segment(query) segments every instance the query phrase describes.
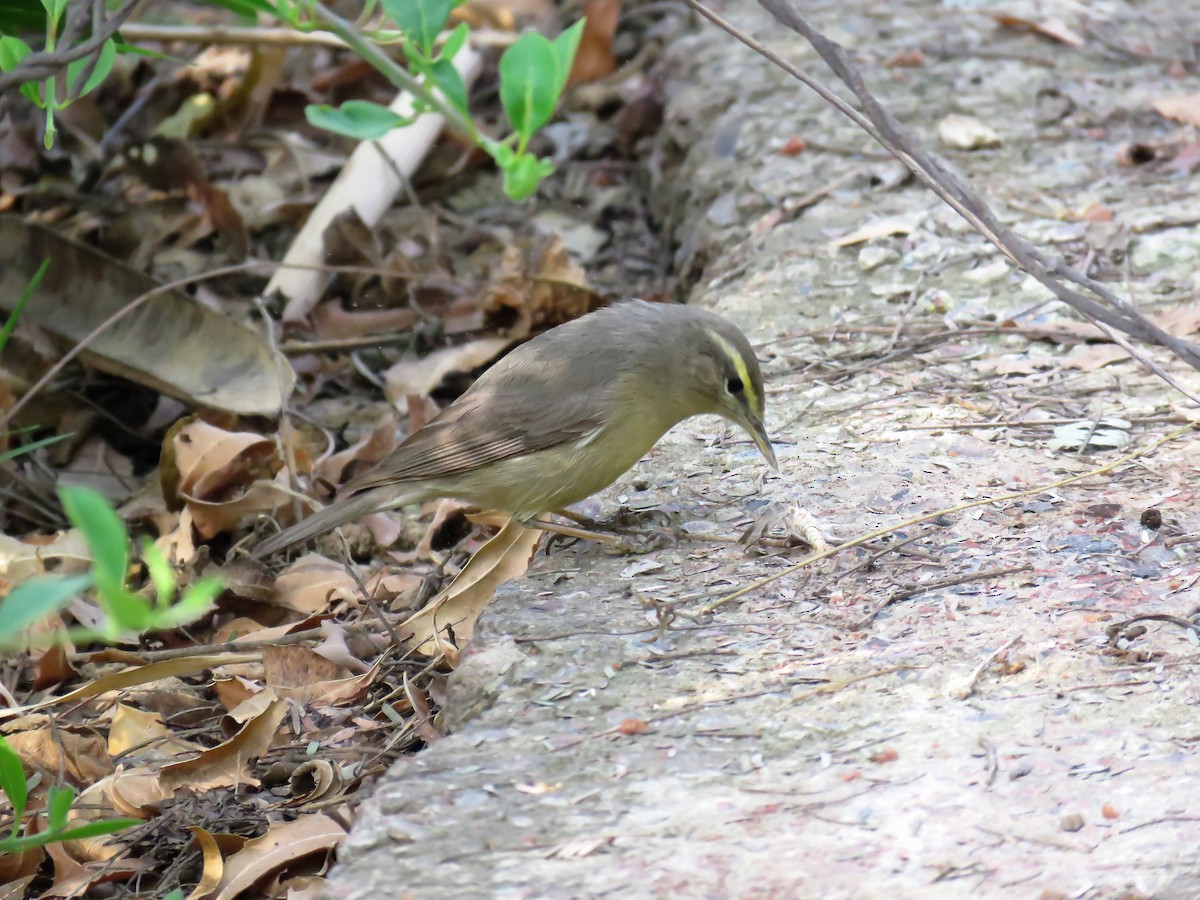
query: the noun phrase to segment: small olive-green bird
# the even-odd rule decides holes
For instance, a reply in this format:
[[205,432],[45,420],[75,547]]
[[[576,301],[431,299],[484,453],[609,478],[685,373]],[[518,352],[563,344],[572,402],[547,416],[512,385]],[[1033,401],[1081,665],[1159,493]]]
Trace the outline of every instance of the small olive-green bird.
[[688,306],[635,300],[604,308],[550,330],[517,347],[480,376],[465,393],[371,469],[347,484],[341,499],[258,545],[253,554],[259,558],[368,514],[438,498],[456,498],[483,508],[507,511],[520,523],[571,506],[608,486],[632,466],[675,424],[697,414],[717,414],[745,429],[772,467],[778,465],[763,424],[765,399],[760,367],[748,340],[736,326],[716,314]]

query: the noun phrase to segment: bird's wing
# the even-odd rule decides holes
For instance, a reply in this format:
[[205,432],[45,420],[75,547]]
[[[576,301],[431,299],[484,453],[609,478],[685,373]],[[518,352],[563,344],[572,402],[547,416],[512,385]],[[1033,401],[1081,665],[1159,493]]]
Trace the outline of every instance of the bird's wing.
[[419,430],[413,433],[384,460],[346,485],[350,493],[411,481],[451,477],[508,458],[585,439],[603,425],[606,419],[596,411],[610,409],[607,398],[613,388],[612,382],[584,384],[573,373],[555,372],[535,367],[531,378],[528,366],[521,372],[498,371],[492,378],[483,377],[466,394]]

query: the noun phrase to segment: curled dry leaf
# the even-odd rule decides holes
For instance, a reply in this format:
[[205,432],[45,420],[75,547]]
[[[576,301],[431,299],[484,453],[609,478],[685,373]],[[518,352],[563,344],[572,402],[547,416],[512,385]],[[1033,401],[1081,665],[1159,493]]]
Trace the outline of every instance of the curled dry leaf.
[[105,748],[105,741],[97,735],[82,735],[60,729],[56,731],[48,726],[7,735],[6,740],[25,766],[32,771],[44,773],[53,782],[61,774],[73,785],[86,785],[95,783],[113,771],[113,764]]
[[307,816],[273,827],[263,836],[246,842],[242,849],[225,860],[225,871],[217,890],[212,894],[213,900],[232,900],[266,876],[281,870],[290,864],[315,853],[330,853],[346,839],[346,830],[330,817],[320,814]]
[[[258,334],[205,307],[178,291],[161,291],[89,342],[81,355],[86,363],[191,403],[242,415],[278,415],[293,386],[291,367]],[[89,247],[67,239],[54,232],[13,217],[0,217],[0,306],[9,311],[44,258],[52,261],[33,301],[26,308],[21,318],[75,345],[136,298],[160,288],[152,278]]]
[[224,873],[224,856],[218,843],[212,834],[201,826],[188,826],[197,846],[201,848],[203,860],[202,877],[197,885],[188,896],[188,900],[200,900],[209,896],[216,890]]
[[289,778],[289,787],[292,793],[292,798],[285,802],[289,806],[299,806],[312,801],[334,795],[342,789],[344,783],[339,770],[326,759],[314,759],[303,763],[294,770]]
[[569,321],[603,305],[603,298],[588,286],[585,271],[571,260],[569,253],[558,238],[552,238],[536,250],[528,260],[517,247],[507,246],[502,257],[497,278],[485,291],[481,303],[486,320],[512,337],[523,337],[535,330],[551,327]]
[[222,654],[191,656],[165,660],[104,675],[73,691],[61,696],[49,698],[27,706],[0,710],[0,719],[11,717],[63,703],[75,703],[111,692],[120,691],[132,687],[178,676],[194,675],[209,669],[231,664],[255,661],[259,659],[259,653],[226,653]]
[[318,461],[314,468],[314,478],[340,485],[346,481],[346,471],[349,466],[356,463],[363,469],[379,462],[393,450],[398,442],[397,432],[398,421],[394,411],[388,410],[379,423],[367,434],[348,448]]
[[428,656],[444,652],[451,657],[471,639],[475,622],[500,585],[526,571],[542,530],[527,528],[511,520],[501,531],[478,550],[449,585],[423,609],[396,628],[401,636],[407,636],[406,647]]
[[45,574],[50,567],[58,574],[75,574],[88,571],[91,566],[91,554],[82,535],[78,530],[72,529],[49,539],[34,537],[26,542],[0,533],[0,579],[16,584],[38,575]]
[[167,504],[176,508],[185,503],[193,526],[202,537],[207,538],[232,530],[248,515],[273,511],[285,502],[286,494],[254,484],[258,481],[285,476],[275,442],[252,432],[228,432],[195,418],[182,420],[168,433],[160,466],[160,475]]

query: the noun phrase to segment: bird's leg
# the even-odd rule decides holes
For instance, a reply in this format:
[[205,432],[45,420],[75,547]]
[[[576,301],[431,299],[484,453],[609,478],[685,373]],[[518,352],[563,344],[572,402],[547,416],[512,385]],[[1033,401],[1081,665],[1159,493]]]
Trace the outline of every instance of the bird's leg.
[[634,553],[645,553],[676,541],[679,536],[653,519],[665,519],[665,514],[658,510],[648,510],[643,513],[634,512],[631,516],[652,520],[647,523],[629,521],[629,511],[623,509],[612,519],[603,522],[597,521],[571,510],[557,510],[556,514],[568,519],[592,533],[609,533],[607,543],[615,544],[619,552]]
[[[537,528],[560,536],[609,544],[617,543],[618,539],[612,535],[562,524],[543,518],[533,517],[519,521],[521,525],[530,528]],[[573,517],[567,516],[575,521]]]
[[648,552],[661,546],[669,540],[669,536],[663,534],[661,530],[649,533],[630,530],[618,534],[608,533],[598,530],[607,527],[602,523],[597,523],[576,513],[560,510],[555,513],[578,524],[591,527],[576,527],[559,523],[540,517],[533,517],[519,521],[526,527],[542,529],[557,536],[575,539],[592,541],[606,545],[619,554],[634,554]]

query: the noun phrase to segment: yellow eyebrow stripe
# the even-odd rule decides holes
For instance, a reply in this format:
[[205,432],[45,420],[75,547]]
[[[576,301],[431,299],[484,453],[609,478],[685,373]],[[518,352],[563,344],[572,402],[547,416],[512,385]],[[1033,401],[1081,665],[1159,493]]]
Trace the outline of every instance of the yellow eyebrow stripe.
[[710,337],[722,350],[732,363],[742,383],[749,408],[760,421],[764,414],[763,400],[758,394],[742,354],[731,344],[718,333],[710,329],[706,329]]

